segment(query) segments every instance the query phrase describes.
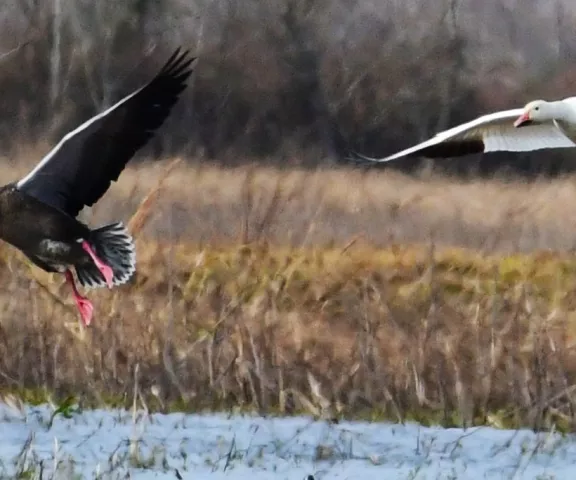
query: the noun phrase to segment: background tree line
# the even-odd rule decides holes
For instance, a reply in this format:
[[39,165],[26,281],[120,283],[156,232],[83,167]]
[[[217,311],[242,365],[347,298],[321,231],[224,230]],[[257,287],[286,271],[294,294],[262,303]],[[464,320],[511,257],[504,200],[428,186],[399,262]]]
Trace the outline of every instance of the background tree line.
[[[163,155],[186,152],[192,161],[215,161],[231,164],[254,161],[287,165],[310,165],[343,162],[349,148],[378,157],[410,145],[452,125],[496,109],[516,107],[530,99],[575,95],[576,75],[576,5],[569,0],[283,0],[98,0],[16,0],[0,5],[0,46],[4,52],[25,41],[29,42],[0,63],[0,142],[7,156],[21,145],[47,140],[51,142],[89,116],[106,107],[148,79],[178,44],[192,49],[199,58],[194,83],[148,154]],[[453,172],[487,173],[502,168],[530,174],[570,172],[576,164],[574,152],[548,152],[536,154],[502,154],[434,163]],[[411,169],[423,164],[414,160],[394,167]]]

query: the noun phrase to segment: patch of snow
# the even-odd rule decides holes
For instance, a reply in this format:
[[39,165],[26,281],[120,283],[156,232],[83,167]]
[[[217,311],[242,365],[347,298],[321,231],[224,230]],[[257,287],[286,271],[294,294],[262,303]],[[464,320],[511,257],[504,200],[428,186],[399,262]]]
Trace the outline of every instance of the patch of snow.
[[576,475],[576,441],[573,435],[500,430],[484,427],[465,429],[447,429],[383,423],[345,422],[336,425],[303,417],[291,418],[266,418],[251,416],[168,414],[149,414],[119,410],[98,410],[75,413],[69,419],[58,414],[50,424],[53,410],[48,406],[18,408],[0,403],[0,477],[13,476],[18,472],[43,472],[45,478],[128,478],[147,479],[176,478],[246,480],[302,480],[312,475],[315,480],[329,479],[368,480],[397,479],[475,479],[479,478],[534,479],[570,478]]

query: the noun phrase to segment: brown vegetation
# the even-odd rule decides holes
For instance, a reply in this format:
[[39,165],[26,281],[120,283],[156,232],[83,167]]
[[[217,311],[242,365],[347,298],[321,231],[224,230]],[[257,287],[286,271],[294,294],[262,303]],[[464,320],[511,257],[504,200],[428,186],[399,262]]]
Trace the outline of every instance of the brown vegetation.
[[[75,394],[88,403],[115,402],[128,405],[137,384],[143,402],[151,408],[211,408],[239,406],[265,412],[305,411],[332,417],[357,415],[438,422],[450,425],[481,423],[574,429],[575,337],[576,263],[569,254],[536,251],[541,247],[570,248],[573,228],[569,220],[575,190],[571,179],[551,183],[458,182],[439,177],[420,181],[389,173],[370,176],[348,171],[288,172],[269,169],[216,170],[173,165],[161,189],[144,201],[131,225],[138,231],[138,272],[131,284],[113,291],[90,291],[96,307],[94,325],[81,331],[69,292],[58,275],[47,276],[23,260],[12,248],[3,245],[0,257],[1,306],[0,337],[0,387],[34,396]],[[92,224],[128,217],[162,177],[163,166],[130,168],[90,218]],[[473,246],[483,231],[487,239],[483,251],[446,246],[451,243]],[[521,234],[511,226],[533,224],[535,235]],[[487,253],[497,248],[533,250],[529,253]],[[380,249],[358,235],[369,228]],[[16,177],[19,172],[5,170],[2,177]]]
[[[180,242],[197,245],[228,245],[263,240],[271,243],[297,247],[343,245],[355,239],[376,247],[416,243],[463,247],[489,252],[530,252],[536,250],[572,251],[576,245],[576,190],[574,177],[569,176],[551,181],[542,180],[527,182],[500,179],[467,181],[423,173],[419,178],[393,172],[363,171],[345,168],[285,169],[258,167],[218,168],[199,165],[192,167],[183,159],[163,181],[162,200],[156,203],[140,234],[155,240]],[[129,168],[107,194],[84,218],[92,224],[104,223],[112,218],[129,219],[145,196],[155,189],[168,163],[158,162]],[[8,181],[24,174],[41,155],[37,149],[15,161],[18,167],[0,169],[0,177]]]

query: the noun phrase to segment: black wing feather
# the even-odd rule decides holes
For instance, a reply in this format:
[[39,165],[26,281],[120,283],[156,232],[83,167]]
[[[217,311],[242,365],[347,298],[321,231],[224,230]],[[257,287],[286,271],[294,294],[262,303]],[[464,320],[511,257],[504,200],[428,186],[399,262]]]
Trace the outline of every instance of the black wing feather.
[[[400,160],[404,158],[414,158],[423,157],[433,159],[458,157],[478,153],[483,153],[485,149],[484,142],[480,139],[473,139],[447,141],[426,147],[419,150],[415,151],[393,160],[391,162]],[[369,157],[353,151],[348,154],[347,159],[360,166],[375,165],[375,164],[382,165],[389,162],[374,158]]]
[[418,152],[407,155],[407,157],[418,157],[420,156],[430,158],[446,158],[463,156],[478,153],[483,153],[485,148],[484,142],[480,139],[472,139],[460,140],[456,140],[443,142],[436,145],[432,145],[424,148]]
[[125,98],[105,112],[94,117],[66,136],[59,143],[30,174],[17,184],[18,189],[73,216],[77,215],[84,206],[90,206],[100,199],[110,186],[112,181],[116,181],[128,162],[140,148],[147,143],[169,115],[180,94],[186,87],[186,81],[192,72],[191,64],[196,58],[188,56],[188,51],[181,52],[179,47],[171,56],[157,75],[146,85]]

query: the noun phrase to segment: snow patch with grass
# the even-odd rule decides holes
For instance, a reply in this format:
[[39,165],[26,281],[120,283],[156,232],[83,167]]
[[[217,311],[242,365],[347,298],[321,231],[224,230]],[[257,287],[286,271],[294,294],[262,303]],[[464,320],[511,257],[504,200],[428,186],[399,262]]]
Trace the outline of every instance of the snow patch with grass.
[[485,427],[465,429],[447,429],[383,423],[343,422],[336,424],[302,417],[278,418],[216,414],[148,414],[144,411],[106,410],[80,411],[70,401],[56,407],[48,405],[33,407],[12,401],[0,405],[0,478],[52,478],[56,479],[93,478],[109,479],[135,478],[263,480],[342,479],[376,480],[387,479],[443,479],[510,478],[535,479],[572,478],[576,473],[576,442],[573,435],[502,430]]

